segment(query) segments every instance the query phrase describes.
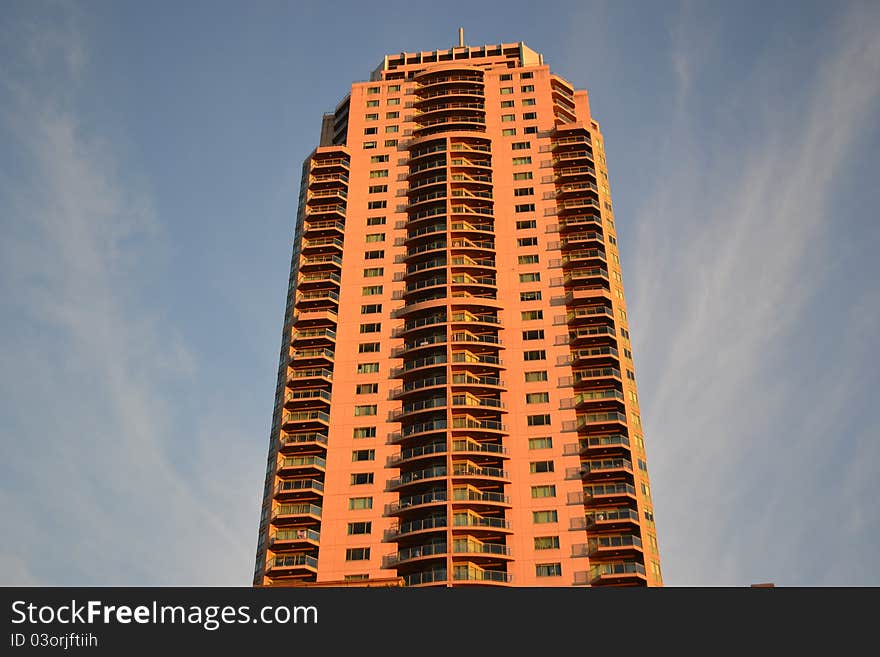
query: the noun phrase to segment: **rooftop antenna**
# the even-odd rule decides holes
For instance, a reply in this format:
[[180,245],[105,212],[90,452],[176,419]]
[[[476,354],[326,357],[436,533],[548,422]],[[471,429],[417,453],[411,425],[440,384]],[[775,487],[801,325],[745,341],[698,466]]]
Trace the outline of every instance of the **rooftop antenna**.
[[461,26],[458,30],[459,43],[459,47],[464,47],[464,30]]

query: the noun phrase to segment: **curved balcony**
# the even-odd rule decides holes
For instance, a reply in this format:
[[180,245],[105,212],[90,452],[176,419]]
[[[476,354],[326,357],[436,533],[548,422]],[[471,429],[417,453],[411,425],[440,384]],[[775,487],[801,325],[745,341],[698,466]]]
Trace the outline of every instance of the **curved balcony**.
[[495,508],[511,508],[511,502],[510,497],[501,492],[481,490],[473,486],[467,486],[453,489],[451,500],[453,507],[484,507],[488,509]]
[[333,366],[335,355],[334,351],[324,348],[305,348],[301,349],[296,349],[291,355],[289,359],[289,363],[291,367],[307,366],[312,367]]
[[585,214],[583,215],[570,215],[559,218],[559,227],[560,233],[564,234],[569,231],[573,231],[585,229],[602,229],[603,225],[601,217],[597,214]]
[[[473,270],[479,276],[494,274],[494,270],[496,265],[494,255],[487,257],[482,256],[478,257],[474,257],[466,255],[457,255],[450,258],[449,263],[451,265],[453,273],[469,273]],[[491,274],[486,272],[487,269],[492,270]]]
[[491,159],[483,157],[460,156],[454,156],[449,159],[449,167],[457,173],[460,170],[473,170],[479,175],[491,175],[492,169]]
[[320,521],[322,513],[322,508],[314,504],[302,503],[297,504],[281,504],[276,507],[271,517],[274,524],[279,524],[288,522],[293,523],[306,523]]
[[476,324],[496,327],[500,326],[501,322],[497,315],[486,313],[477,314],[467,311],[455,311],[449,314],[449,324]]
[[633,468],[632,464],[628,459],[620,458],[613,458],[609,459],[605,459],[585,461],[581,465],[580,473],[584,481],[596,481],[606,479],[610,479],[633,475]]
[[573,327],[579,324],[608,322],[606,321],[614,318],[613,308],[605,305],[597,306],[581,306],[573,308],[566,313],[566,323]]
[[588,572],[588,583],[594,586],[599,586],[609,584],[617,585],[626,584],[639,585],[643,586],[647,584],[647,579],[644,565],[638,562],[630,561],[620,561],[609,563],[603,563],[593,566]]
[[587,553],[593,559],[607,556],[612,557],[618,557],[630,553],[643,553],[642,541],[639,535],[635,534],[621,534],[617,535],[604,535],[589,539],[587,545]]
[[445,172],[424,178],[418,178],[412,181],[406,191],[408,196],[415,194],[419,194],[420,195],[425,192],[430,188],[435,187],[441,188],[446,188],[447,177]]
[[479,392],[485,392],[487,388],[493,390],[504,390],[505,384],[502,379],[492,376],[478,376],[468,372],[457,372],[452,375],[451,380],[451,387],[460,389],[462,388],[475,389]]
[[466,130],[480,132],[485,132],[486,119],[482,116],[462,113],[454,116],[447,115],[436,118],[421,118],[415,119],[417,126],[413,130],[413,136],[425,136],[431,134],[435,134],[449,130]]
[[393,525],[384,534],[383,540],[388,541],[396,540],[403,537],[435,532],[441,531],[445,532],[448,523],[445,515],[443,516],[431,516]]
[[[491,242],[494,238],[494,224],[487,222],[458,220],[454,220],[449,225],[449,231],[453,234],[453,238],[458,237],[470,242],[480,243],[485,242]],[[493,245],[492,250],[495,250]]]
[[320,533],[316,530],[304,528],[298,528],[296,529],[279,529],[269,537],[268,548],[274,551],[298,549],[317,547],[320,540]]
[[[447,225],[444,220],[443,222],[421,225],[417,228],[412,229],[408,231],[404,243],[408,246],[419,240],[428,237],[436,237],[440,235],[445,235],[447,229]],[[432,201],[436,200],[436,196],[430,199]],[[417,205],[428,200],[415,203]]]
[[293,453],[299,451],[309,451],[317,449],[326,449],[327,445],[327,434],[318,432],[303,432],[305,433],[282,434],[280,438],[280,448],[283,453]]
[[412,403],[406,404],[400,409],[390,413],[389,421],[401,421],[426,412],[433,412],[437,409],[446,408],[447,402],[446,397],[432,397]]
[[489,557],[493,559],[508,560],[512,560],[512,551],[510,547],[501,543],[485,543],[477,541],[465,539],[457,539],[453,541],[452,552],[453,555],[460,555],[467,554],[474,558],[485,557]]
[[344,222],[333,220],[308,220],[303,222],[303,236],[308,238],[331,237],[343,236],[345,229]]
[[619,530],[624,528],[640,526],[640,518],[637,511],[627,507],[615,508],[602,508],[587,512],[585,516],[584,528],[593,531],[602,531]]
[[416,545],[402,549],[395,553],[384,556],[382,560],[382,568],[393,568],[403,564],[423,561],[439,557],[445,555],[448,551],[446,543],[429,543],[422,545]]
[[504,571],[496,570],[484,570],[475,566],[455,564],[453,568],[453,581],[462,584],[493,585],[501,585],[508,586],[512,584],[512,575]]
[[[430,311],[445,310],[448,304],[447,297],[445,295],[432,298],[415,300],[391,312],[391,317],[396,319],[403,318],[416,313]],[[442,294],[442,290],[434,293]]]
[[407,265],[406,270],[402,275],[398,274],[399,278],[395,276],[395,281],[400,280],[407,280],[414,275],[435,275],[441,273],[433,270],[445,270],[447,263],[445,256],[426,261],[413,263]]
[[278,465],[276,473],[280,476],[294,476],[319,475],[324,473],[326,469],[326,460],[321,456],[308,456],[286,457],[279,459]]
[[452,443],[452,451],[454,455],[490,456],[501,459],[505,459],[509,458],[508,452],[507,448],[500,444],[474,441],[474,440],[465,439],[463,440],[454,440]]
[[479,116],[485,116],[485,102],[452,101],[446,100],[441,97],[436,98],[420,102],[419,107],[414,114],[415,120],[428,119],[450,114],[458,114],[463,112],[472,113]]
[[407,342],[403,345],[392,349],[391,356],[395,358],[400,358],[414,354],[419,351],[438,345],[445,345],[447,342],[447,337],[444,335],[431,335],[423,338],[413,340]]
[[299,268],[301,273],[311,272],[320,270],[330,272],[337,271],[341,271],[342,259],[339,255],[316,255],[314,256],[301,256]]
[[404,262],[410,262],[415,259],[437,254],[439,251],[445,254],[447,247],[447,241],[445,238],[441,239],[435,239],[429,242],[416,244],[408,247],[406,253],[398,257],[395,261]]
[[407,382],[402,386],[391,391],[390,396],[393,399],[401,399],[413,394],[420,394],[424,392],[430,392],[436,389],[447,385],[447,376],[440,376],[438,377],[430,377]]
[[470,462],[465,463],[453,463],[452,474],[453,479],[483,480],[492,481],[502,481],[505,483],[510,483],[510,477],[508,472],[498,467],[480,466]]
[[583,486],[584,501],[584,505],[625,503],[636,500],[636,490],[631,484],[623,483],[614,483],[612,484],[605,484],[587,485]]
[[447,572],[445,568],[435,569],[406,574],[403,576],[405,586],[412,587],[429,586],[443,584],[447,581]]
[[447,475],[447,467],[443,465],[403,473],[398,477],[390,479],[386,482],[386,490],[392,491],[416,484],[421,484],[425,482],[431,482],[438,479],[445,479]]
[[627,421],[626,415],[617,411],[608,411],[610,412],[588,413],[578,417],[578,421],[575,429],[580,432],[598,431],[615,430],[620,428],[621,424],[625,430]]
[[504,365],[502,360],[497,354],[497,352],[489,353],[474,353],[470,351],[456,351],[451,354],[450,364],[455,365],[469,365],[494,369],[504,369]]
[[454,432],[463,431],[470,433],[505,434],[508,432],[507,426],[500,421],[492,420],[483,420],[467,415],[469,416],[453,416],[450,429]]
[[281,555],[271,558],[267,562],[265,572],[267,576],[273,577],[286,576],[284,575],[293,576],[299,574],[310,574],[317,573],[318,562],[316,557],[304,554],[293,554],[289,555]]
[[426,160],[417,164],[410,163],[409,169],[407,176],[411,186],[416,184],[416,180],[420,181],[424,178],[427,178],[446,173],[447,163],[446,156],[441,156]]
[[468,532],[479,531],[488,531],[498,533],[512,533],[509,521],[502,517],[486,517],[471,513],[454,515],[452,527],[453,531],[458,530],[467,530]]
[[434,315],[428,317],[420,318],[408,321],[403,326],[393,330],[392,335],[393,338],[403,337],[410,333],[425,329],[425,328],[447,323],[446,313]]
[[285,429],[289,431],[297,429],[329,429],[330,423],[330,418],[329,414],[323,411],[299,411],[286,413],[283,418],[282,424]]
[[294,479],[292,480],[282,480],[277,483],[275,490],[275,498],[279,500],[285,500],[301,498],[310,498],[323,496],[324,488],[324,483],[316,479]]
[[443,489],[416,495],[401,496],[398,501],[386,505],[384,513],[387,516],[392,516],[439,505],[445,505],[447,500],[447,491]]
[[629,452],[630,448],[629,438],[626,435],[618,434],[612,435],[601,435],[582,437],[579,441],[580,453],[584,455],[602,455],[622,451]]
[[307,369],[295,369],[287,374],[287,385],[290,386],[296,385],[298,386],[315,385],[332,382],[332,371],[324,368],[311,368]]
[[387,462],[387,467],[397,467],[417,461],[431,458],[435,458],[439,455],[445,455],[447,451],[447,446],[445,442],[434,442],[428,444],[402,450],[397,454],[388,457]]
[[421,370],[435,368],[446,365],[448,356],[444,353],[411,360],[399,367],[391,369],[391,378],[399,378],[410,373]]

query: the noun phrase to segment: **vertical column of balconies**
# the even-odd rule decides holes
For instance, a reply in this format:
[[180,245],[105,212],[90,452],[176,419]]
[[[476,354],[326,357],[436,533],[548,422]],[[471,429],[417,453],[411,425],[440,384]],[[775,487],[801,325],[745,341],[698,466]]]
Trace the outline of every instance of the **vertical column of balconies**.
[[403,404],[394,417],[402,426],[390,439],[400,444],[400,452],[387,463],[401,474],[388,482],[389,489],[399,491],[399,500],[385,510],[399,521],[386,537],[397,544],[397,551],[385,558],[385,567],[395,567],[408,585],[508,584],[507,562],[512,558],[505,540],[510,531],[505,511],[510,506],[504,487],[509,481],[504,465],[505,459],[501,371],[501,346],[497,295],[490,141],[480,134],[485,131],[483,79],[481,71],[467,68],[427,72],[418,77],[414,138],[410,146],[409,196],[403,298],[406,304],[395,314],[405,323],[394,333],[405,341],[394,354],[403,364],[392,373],[403,382],[394,394]]
[[340,281],[348,183],[349,157],[341,150],[321,149],[312,156],[309,166],[304,219],[298,250],[299,266],[293,301],[287,383],[279,442],[274,498],[272,507],[266,576],[273,580],[284,579],[314,581],[316,577],[328,435]]
[[557,264],[562,266],[570,354],[567,360],[573,375],[566,381],[572,388],[573,396],[563,401],[563,408],[575,408],[578,420],[572,425],[563,428],[578,431],[577,451],[581,456],[581,468],[571,474],[583,480],[583,495],[572,501],[585,504],[585,521],[580,527],[587,530],[587,543],[575,545],[575,556],[589,557],[590,570],[578,573],[575,583],[595,585],[644,585],[646,581],[636,493],[611,292],[590,135],[585,128],[557,129],[553,145],[559,237],[558,247],[563,255]]

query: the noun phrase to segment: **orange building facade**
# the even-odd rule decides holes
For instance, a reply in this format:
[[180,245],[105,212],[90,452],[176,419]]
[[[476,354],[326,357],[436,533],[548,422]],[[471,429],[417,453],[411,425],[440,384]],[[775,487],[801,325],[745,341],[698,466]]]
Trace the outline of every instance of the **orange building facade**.
[[542,56],[520,43],[388,55],[369,81],[355,83],[333,114],[324,115],[319,146],[304,163],[254,576],[255,585],[545,586],[660,586],[662,582],[613,213],[601,133],[590,113],[587,93],[551,73]]

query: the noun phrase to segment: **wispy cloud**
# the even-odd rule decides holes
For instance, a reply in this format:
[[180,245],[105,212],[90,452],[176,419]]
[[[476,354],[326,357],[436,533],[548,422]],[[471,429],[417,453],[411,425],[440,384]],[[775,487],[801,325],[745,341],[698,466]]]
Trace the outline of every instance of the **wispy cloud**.
[[[814,543],[830,541],[831,528],[817,525],[817,516],[854,518],[837,540],[863,544],[879,537],[877,514],[866,517],[864,462],[878,462],[877,425],[857,427],[845,438],[840,433],[857,401],[870,357],[870,330],[880,326],[877,294],[859,294],[860,282],[853,281],[841,314],[823,311],[817,293],[828,284],[842,245],[859,227],[856,218],[843,216],[831,205],[843,172],[858,149],[860,135],[874,124],[880,104],[880,13],[870,7],[855,8],[825,44],[826,57],[814,76],[806,105],[798,107],[777,96],[765,97],[761,71],[779,73],[778,63],[770,57],[757,62],[758,72],[717,104],[738,115],[737,132],[700,142],[690,137],[687,114],[676,129],[662,187],[631,221],[639,227],[635,248],[623,264],[630,283],[631,315],[662,550],[668,583],[744,585],[769,579],[782,583],[858,583],[861,576],[877,583],[880,571],[855,573],[851,564],[821,553]],[[672,62],[683,98],[696,76],[713,74],[699,65],[699,50],[675,50]],[[837,336],[830,348],[816,349],[831,331]]]
[[[3,240],[0,245],[4,315],[0,353],[4,405],[3,436],[4,458],[0,470],[0,508],[6,530],[0,540],[0,576],[3,584],[246,584],[252,547],[226,516],[240,505],[215,485],[218,477],[237,482],[242,474],[234,453],[219,454],[209,448],[221,428],[199,418],[197,389],[208,387],[196,377],[198,362],[172,326],[161,323],[162,300],[149,297],[152,277],[160,277],[165,241],[162,224],[134,171],[127,170],[108,140],[78,115],[76,99],[89,57],[76,16],[67,16],[50,27],[28,24],[6,27],[3,49],[16,55],[0,71],[0,87],[8,101],[0,130],[15,138],[16,168],[0,172]],[[250,479],[250,515],[258,507],[256,479]]]

